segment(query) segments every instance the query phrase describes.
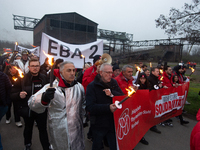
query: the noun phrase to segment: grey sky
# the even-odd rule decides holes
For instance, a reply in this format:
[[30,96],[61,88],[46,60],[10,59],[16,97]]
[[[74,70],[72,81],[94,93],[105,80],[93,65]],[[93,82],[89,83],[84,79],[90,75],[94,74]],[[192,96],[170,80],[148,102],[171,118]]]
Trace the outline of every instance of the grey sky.
[[18,30],[14,30],[13,18],[12,14],[23,16],[31,17],[40,19],[46,14],[76,12],[93,21],[99,24],[98,28],[116,31],[130,33],[134,35],[133,40],[146,40],[163,39],[168,37],[161,28],[156,28],[155,21],[159,16],[161,14],[168,15],[171,7],[181,9],[184,3],[192,3],[192,0],[53,0],[0,0],[0,40],[18,41],[20,43],[33,43],[33,32],[29,31]]

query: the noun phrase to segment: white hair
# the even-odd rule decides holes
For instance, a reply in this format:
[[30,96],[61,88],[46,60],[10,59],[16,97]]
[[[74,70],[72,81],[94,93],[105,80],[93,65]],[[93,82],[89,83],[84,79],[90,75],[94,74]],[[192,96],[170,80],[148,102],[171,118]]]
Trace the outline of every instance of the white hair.
[[74,66],[74,63],[69,61],[65,61],[61,63],[60,66],[60,71],[62,71],[63,70],[65,65],[68,64],[73,64]]
[[106,65],[107,66],[111,66],[112,68],[112,65],[107,63],[103,63],[100,67],[100,71],[103,71]]

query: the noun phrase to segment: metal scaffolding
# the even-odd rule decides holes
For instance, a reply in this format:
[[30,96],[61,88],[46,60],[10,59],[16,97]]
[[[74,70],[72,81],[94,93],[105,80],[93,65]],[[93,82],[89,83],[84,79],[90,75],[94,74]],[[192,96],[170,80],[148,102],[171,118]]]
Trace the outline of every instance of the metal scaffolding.
[[33,31],[33,30],[35,26],[40,20],[41,19],[27,17],[15,15],[13,15],[14,25],[14,29],[18,30],[22,30]]

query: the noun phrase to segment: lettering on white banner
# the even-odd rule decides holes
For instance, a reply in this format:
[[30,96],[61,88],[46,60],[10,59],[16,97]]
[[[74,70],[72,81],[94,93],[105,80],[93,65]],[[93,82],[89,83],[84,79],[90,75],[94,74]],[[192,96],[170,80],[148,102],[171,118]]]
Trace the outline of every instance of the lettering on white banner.
[[93,59],[95,55],[102,55],[103,53],[103,42],[102,40],[98,40],[94,42],[86,44],[78,45],[71,44],[67,43],[65,43],[61,41],[43,33],[42,35],[42,39],[40,57],[40,63],[44,63],[44,61],[46,57],[43,52],[43,51],[54,57],[54,60],[56,60],[59,58],[64,60],[65,61],[70,61],[74,63],[76,68],[82,68],[84,64],[83,60],[84,60],[82,56],[81,55],[85,56],[85,62],[93,62]]
[[176,92],[169,95],[163,95],[161,98],[161,100],[156,101],[155,106],[155,118],[160,117],[165,114],[170,112],[175,109],[179,110],[180,109],[181,109],[185,102],[185,98],[187,94],[187,91],[185,91],[185,95],[180,96],[179,97],[177,92]]

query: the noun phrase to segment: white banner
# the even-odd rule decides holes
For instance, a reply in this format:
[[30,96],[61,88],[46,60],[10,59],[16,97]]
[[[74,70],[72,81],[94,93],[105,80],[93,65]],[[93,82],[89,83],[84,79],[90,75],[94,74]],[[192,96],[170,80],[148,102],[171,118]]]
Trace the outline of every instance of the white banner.
[[19,45],[17,49],[20,54],[23,50],[27,49],[25,50],[27,50],[33,54],[39,57],[40,55],[40,47],[39,46],[34,48],[30,49],[20,46]]
[[102,55],[103,53],[103,40],[98,40],[94,42],[86,44],[78,45],[71,44],[65,43],[48,35],[44,33],[42,33],[41,49],[40,54],[40,63],[43,64],[46,58],[46,56],[44,53],[48,54],[54,57],[54,61],[55,61],[59,58],[64,60],[65,61],[69,61],[73,62],[76,68],[83,68],[84,63],[84,59],[80,56],[82,55],[85,56],[85,62],[89,62],[93,63],[93,57],[96,55]]

